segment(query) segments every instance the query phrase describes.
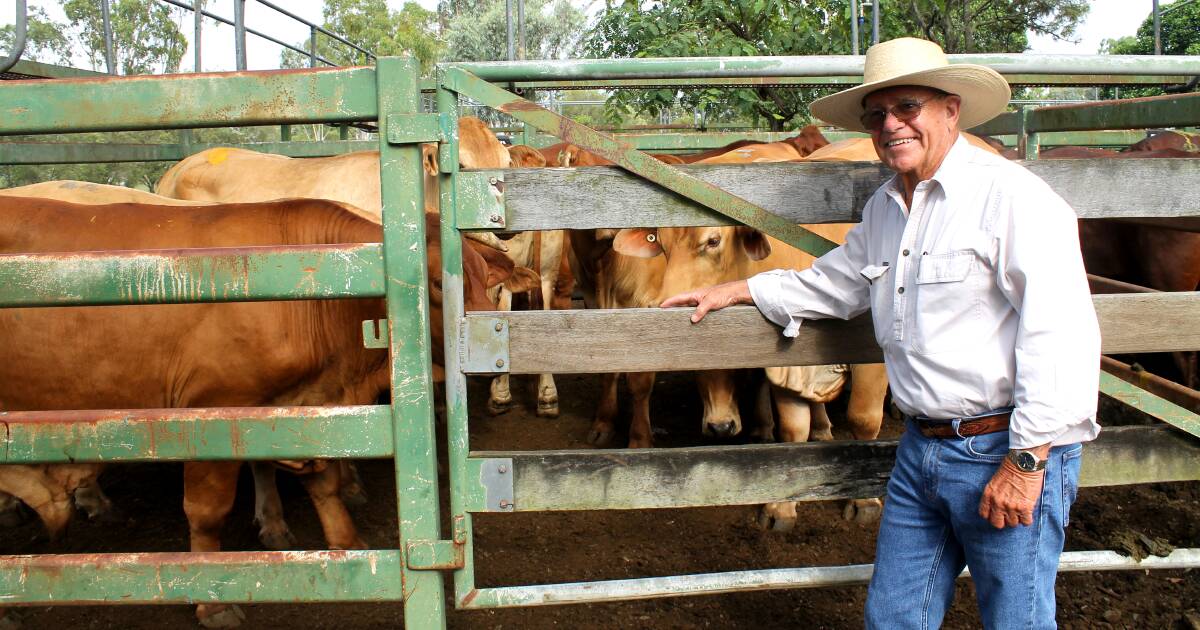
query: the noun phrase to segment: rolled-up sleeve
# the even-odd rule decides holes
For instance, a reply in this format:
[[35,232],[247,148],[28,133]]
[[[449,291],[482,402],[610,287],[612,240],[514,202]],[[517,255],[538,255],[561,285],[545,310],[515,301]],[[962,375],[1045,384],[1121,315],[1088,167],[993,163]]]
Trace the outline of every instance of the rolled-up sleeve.
[[862,224],[849,231],[846,242],[815,261],[811,268],[800,271],[781,269],[764,272],[748,279],[749,289],[755,304],[767,319],[783,327],[783,336],[796,337],[802,319],[838,318],[848,319],[866,311],[870,307],[869,285],[860,272],[866,264],[866,239]]
[[[1028,448],[1053,442],[1074,426],[1095,426],[1100,353],[1100,333],[1080,251],[1077,218],[1070,206],[1039,179],[1003,202],[1013,205],[997,214],[1004,218],[995,231],[998,249],[997,284],[1019,316],[1015,342],[1014,412],[1010,424],[1010,443],[1013,448]],[[1089,440],[1099,431],[1092,428]]]

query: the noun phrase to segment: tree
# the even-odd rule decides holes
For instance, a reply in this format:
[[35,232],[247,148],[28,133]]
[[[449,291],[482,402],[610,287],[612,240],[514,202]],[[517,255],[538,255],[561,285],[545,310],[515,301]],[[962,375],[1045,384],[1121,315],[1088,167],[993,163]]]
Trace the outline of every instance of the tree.
[[[439,10],[446,24],[445,33],[447,48],[445,59],[449,61],[486,61],[507,59],[507,17],[505,0],[459,0],[443,3]],[[569,56],[576,50],[586,19],[583,13],[567,0],[528,0],[524,6],[525,28],[525,59],[554,59]]]
[[[187,40],[174,20],[184,11],[153,0],[113,0],[110,9],[110,22],[113,35],[114,60],[118,73],[126,75],[176,73],[187,48]],[[66,16],[79,29],[78,40],[84,44],[85,52],[93,69],[102,69],[105,65],[105,51],[103,21],[100,4],[92,0],[67,0],[62,4]]]
[[[583,43],[586,55],[597,58],[624,57],[799,55],[850,54],[850,0],[657,0],[648,6],[637,0],[609,4]],[[887,2],[881,18],[881,40],[904,36],[919,36],[939,42],[948,52],[1021,52],[1027,45],[1025,30],[1068,38],[1088,8],[1085,0],[913,0],[902,2]],[[808,103],[831,90],[764,87],[735,90],[643,90],[614,92],[607,109],[611,119],[622,119],[630,112],[659,112],[679,100],[686,110],[701,111],[712,120],[766,120],[774,130],[799,126],[808,122]]]
[[939,43],[947,53],[1000,52],[1023,52],[1028,46],[1026,32],[1052,36],[1057,39],[1070,38],[1074,33],[1074,29],[1088,12],[1089,6],[1086,0],[1011,0],[1000,2],[993,0],[913,0],[895,4],[906,5],[896,16],[903,33],[922,37]]
[[[69,39],[62,26],[50,19],[42,8],[33,6],[28,8],[28,13],[26,44],[22,55],[22,59],[65,65],[69,65],[71,60],[71,47]],[[0,55],[7,55],[12,49],[15,37],[15,25],[6,25],[0,28]]]
[[[437,13],[422,8],[417,2],[406,2],[399,11],[391,11],[384,0],[325,0],[323,12],[323,27],[370,51],[376,56],[403,55],[411,56],[419,61],[423,72],[428,72],[438,60],[444,47],[437,34],[438,28]],[[369,63],[362,53],[342,43],[318,34],[317,54],[339,65],[359,65]],[[309,66],[309,56],[285,49],[281,59],[281,67],[288,68],[305,67]],[[296,46],[307,49],[309,44],[306,40]]]
[[[1160,29],[1161,51],[1163,55],[1200,55],[1200,4],[1194,3],[1165,5],[1160,16]],[[1149,13],[1138,29],[1135,35],[1102,41],[1100,52],[1104,54],[1137,55],[1154,55],[1154,43],[1153,15]],[[1163,90],[1157,87],[1131,88],[1105,88],[1105,96],[1109,98],[1129,98],[1158,95],[1163,94]]]

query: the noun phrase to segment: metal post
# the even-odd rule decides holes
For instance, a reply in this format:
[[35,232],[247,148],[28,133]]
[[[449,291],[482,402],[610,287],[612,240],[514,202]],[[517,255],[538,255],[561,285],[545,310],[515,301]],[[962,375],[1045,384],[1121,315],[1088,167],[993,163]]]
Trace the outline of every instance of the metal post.
[[505,0],[506,12],[507,54],[507,60],[512,61],[516,59],[514,26],[513,19],[513,0]]
[[5,72],[12,68],[20,58],[25,48],[27,36],[27,13],[26,0],[15,0],[15,26],[13,44],[13,48],[5,59],[0,60],[0,72]]
[[517,0],[517,27],[518,31],[517,58],[524,61],[527,58],[526,41],[525,16],[524,11],[524,0]]
[[873,0],[872,5],[872,45],[880,43],[880,6],[883,0]]
[[203,6],[203,0],[194,0],[193,6],[194,16],[194,33],[193,37],[194,55],[194,72],[202,72],[202,57],[201,52],[202,30]]
[[1154,55],[1161,55],[1161,19],[1158,0],[1152,0],[1153,19],[1154,39]]
[[[411,58],[384,57],[377,60],[376,73],[377,80],[381,194],[388,323],[391,364],[391,401],[400,543],[405,627],[411,630],[446,627],[446,614],[442,574],[434,570],[411,570],[409,544],[418,541],[437,541],[441,539],[436,438],[433,412],[427,260],[425,238],[423,166],[421,150],[418,143],[391,145],[388,132],[393,116],[418,113],[420,105],[417,62]],[[444,286],[446,293],[455,290]]]
[[852,48],[852,55],[860,55],[859,32],[859,0],[851,0],[851,26]]
[[234,0],[235,42],[235,49],[237,68],[238,72],[247,70],[246,37],[246,30],[244,18],[245,0]]
[[110,5],[109,0],[102,0],[101,6],[105,52],[106,72],[109,74],[116,74],[115,61],[113,46],[113,36],[110,17]]
[[467,474],[469,450],[466,377],[461,364],[463,355],[459,351],[464,339],[461,333],[465,308],[463,298],[462,239],[456,227],[457,198],[459,98],[456,93],[441,86],[439,71],[439,86],[436,97],[436,110],[440,116],[442,134],[446,141],[441,144],[439,153],[440,233],[442,268],[445,367],[445,414],[448,447],[451,511],[454,541],[464,544],[464,566],[453,573],[456,601],[475,589],[473,554],[472,515],[467,512],[464,497],[468,495],[465,486],[471,482]]
[[317,65],[317,36],[318,32],[316,27],[310,27],[309,56],[309,67],[314,69]]

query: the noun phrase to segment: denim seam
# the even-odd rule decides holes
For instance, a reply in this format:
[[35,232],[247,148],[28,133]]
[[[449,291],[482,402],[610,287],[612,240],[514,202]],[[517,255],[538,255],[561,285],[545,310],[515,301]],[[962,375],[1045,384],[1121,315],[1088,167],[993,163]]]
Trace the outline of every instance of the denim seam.
[[[1029,582],[1029,612],[1026,626],[1027,630],[1033,630],[1035,624],[1037,600],[1036,595],[1037,587],[1040,583],[1041,537],[1045,529],[1045,521],[1048,517],[1046,495],[1048,491],[1048,485],[1043,479],[1043,487],[1035,510],[1041,508],[1038,514],[1038,518],[1032,526],[1038,527],[1034,539],[1034,553],[1033,574]],[[1062,457],[1058,457],[1060,476],[1065,468]]]
[[934,556],[929,577],[927,582],[922,611],[922,628],[929,628],[929,621],[928,616],[933,593],[933,589],[941,562],[941,559],[950,534],[950,529],[944,526],[942,540],[937,549]]

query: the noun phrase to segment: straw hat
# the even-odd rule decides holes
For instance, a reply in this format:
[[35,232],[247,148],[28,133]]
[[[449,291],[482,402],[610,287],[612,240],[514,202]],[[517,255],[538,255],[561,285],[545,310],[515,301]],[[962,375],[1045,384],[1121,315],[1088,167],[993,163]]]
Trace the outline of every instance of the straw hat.
[[814,101],[810,107],[811,113],[819,119],[852,131],[866,132],[859,119],[864,113],[863,101],[867,95],[877,90],[893,86],[908,85],[931,87],[961,97],[959,129],[968,129],[988,121],[1004,111],[1010,97],[1010,86],[998,72],[984,66],[969,64],[950,64],[946,55],[936,43],[921,39],[905,37],[880,43],[869,48],[866,53],[863,84]]

